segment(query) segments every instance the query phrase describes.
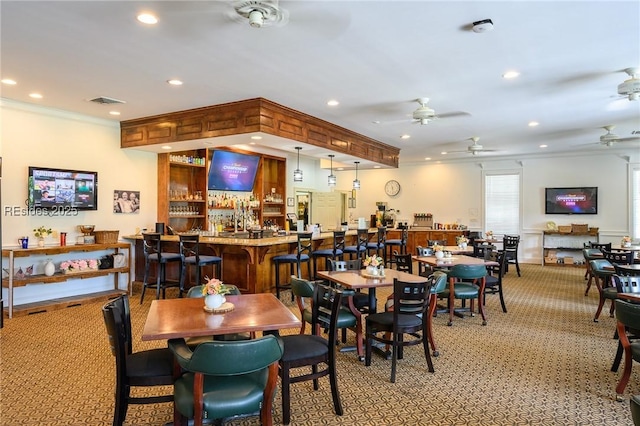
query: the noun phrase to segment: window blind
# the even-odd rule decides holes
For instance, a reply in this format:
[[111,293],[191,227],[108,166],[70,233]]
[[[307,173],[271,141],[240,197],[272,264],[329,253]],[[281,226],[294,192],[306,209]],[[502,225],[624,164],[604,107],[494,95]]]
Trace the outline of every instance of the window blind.
[[631,208],[632,230],[632,234],[631,236],[634,241],[640,239],[640,165],[636,165],[632,167],[631,180]]
[[484,206],[485,230],[489,231],[493,231],[494,235],[516,235],[520,233],[520,173],[485,174],[485,187]]

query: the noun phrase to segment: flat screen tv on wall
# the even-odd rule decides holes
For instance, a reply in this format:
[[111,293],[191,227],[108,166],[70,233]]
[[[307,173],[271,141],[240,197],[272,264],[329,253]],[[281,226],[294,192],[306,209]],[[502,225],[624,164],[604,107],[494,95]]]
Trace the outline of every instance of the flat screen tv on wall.
[[39,208],[53,210],[67,208],[74,208],[78,210],[97,210],[98,206],[98,176],[96,172],[30,166],[28,174],[28,208]]
[[213,153],[208,176],[208,190],[235,191],[240,191],[249,192],[253,190],[255,180],[260,160],[260,156],[256,155],[243,154],[229,151],[219,150],[215,150]]
[[564,187],[562,188],[545,188],[545,214],[598,214],[598,187]]

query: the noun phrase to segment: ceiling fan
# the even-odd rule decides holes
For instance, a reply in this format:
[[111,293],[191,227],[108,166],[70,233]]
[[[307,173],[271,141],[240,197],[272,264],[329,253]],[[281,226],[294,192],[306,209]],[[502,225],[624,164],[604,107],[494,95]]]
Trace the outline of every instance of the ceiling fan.
[[622,142],[627,142],[631,141],[640,140],[640,136],[626,137],[621,137],[611,131],[616,127],[613,125],[603,126],[607,133],[600,136],[600,141],[597,143],[610,147],[617,143]]
[[447,151],[450,153],[469,153],[473,155],[476,155],[483,152],[494,152],[497,150],[490,149],[486,149],[478,143],[479,137],[475,136],[468,139],[472,141],[472,144],[468,146],[466,150]]
[[238,0],[231,3],[233,10],[229,12],[229,17],[236,22],[244,23],[248,21],[249,25],[254,28],[261,28],[267,26],[282,26],[286,25],[289,19],[289,12],[279,6],[278,0]]
[[465,112],[454,112],[442,114],[436,114],[434,110],[426,105],[429,101],[429,97],[423,97],[416,99],[420,106],[412,113],[412,118],[414,123],[418,123],[422,125],[426,125],[432,120],[436,119],[459,116],[471,115]]
[[640,99],[640,78],[637,77],[639,72],[638,68],[628,68],[624,70],[630,77],[618,86],[617,90],[619,94],[628,97],[629,101],[634,101]]

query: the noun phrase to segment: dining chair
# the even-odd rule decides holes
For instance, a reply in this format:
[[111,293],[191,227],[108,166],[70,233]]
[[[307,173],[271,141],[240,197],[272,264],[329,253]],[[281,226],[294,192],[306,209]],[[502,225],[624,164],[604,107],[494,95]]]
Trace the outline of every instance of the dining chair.
[[520,239],[520,235],[503,235],[503,250],[505,251],[507,258],[507,263],[515,264],[518,277],[520,277],[521,273],[519,264],[518,259],[518,251]]
[[503,312],[507,314],[507,310],[504,298],[503,285],[503,280],[506,270],[507,257],[504,251],[498,251],[496,254],[496,261],[498,266],[487,266],[488,275],[485,278],[485,287],[483,297],[483,302],[486,306],[486,294],[498,294]]
[[[394,277],[393,296],[393,305],[392,310],[368,315],[365,320],[366,324],[365,339],[366,343],[365,350],[365,366],[371,366],[372,341],[375,341],[392,346],[391,365],[391,374],[390,381],[395,384],[396,380],[397,359],[403,359],[404,347],[416,345],[422,343],[429,372],[434,373],[434,369],[429,350],[429,342],[428,309],[431,296],[431,290],[435,283],[435,278],[430,278],[422,282],[403,282]],[[405,334],[414,338],[407,340],[403,339]]]
[[[312,239],[313,233],[309,232],[299,232],[297,235],[297,245],[294,253],[279,255],[273,257],[272,260],[274,262],[275,274],[275,280],[276,294],[277,298],[280,298],[280,290],[290,290],[290,284],[280,282],[280,266],[283,264],[289,264],[290,268],[290,275],[293,275],[294,271],[294,266],[296,266],[296,273],[298,277],[302,277],[302,264],[303,262],[307,264],[308,277],[312,278],[311,263]],[[294,297],[292,293],[291,300],[293,301]]]
[[[319,378],[328,376],[333,400],[334,410],[337,415],[343,415],[343,410],[338,387],[338,381],[336,369],[336,358],[335,345],[337,330],[338,315],[342,305],[342,292],[323,284],[315,284],[312,305],[312,334],[302,334],[286,335],[281,337],[284,350],[279,363],[280,367],[279,371],[282,389],[282,408],[283,424],[288,425],[291,421],[291,385],[299,382],[312,380],[314,391],[319,389]],[[302,367],[311,367],[311,372],[292,375],[292,369],[297,369]],[[328,335],[326,339],[319,334],[320,329],[327,329]]]
[[470,264],[459,264],[453,266],[448,272],[449,287],[440,293],[440,297],[448,299],[449,313],[449,321],[447,325],[453,325],[454,307],[455,299],[470,300],[470,315],[474,317],[474,300],[478,299],[479,312],[481,313],[483,327],[487,324],[483,300],[482,300],[486,283],[487,270],[484,264],[468,265]]
[[631,395],[630,400],[630,407],[633,424],[636,426],[640,425],[640,395]]
[[624,390],[629,380],[631,373],[633,361],[640,362],[640,345],[631,343],[627,335],[626,329],[640,330],[640,304],[633,304],[618,298],[615,302],[616,307],[615,314],[617,321],[616,325],[618,336],[624,352],[624,367],[622,375],[616,387],[616,399],[619,401],[623,400],[623,396]]
[[615,304],[613,302],[617,297],[617,291],[612,282],[612,277],[615,271],[612,264],[606,259],[595,259],[589,261],[591,270],[599,293],[599,303],[593,321],[598,323],[599,316],[602,310],[606,300],[611,300],[610,317],[614,317]]
[[[181,297],[184,290],[181,279],[174,283],[166,280],[166,265],[170,263],[178,263],[180,271],[178,276],[182,278],[182,270],[184,266],[182,262],[182,257],[180,253],[164,251],[164,245],[161,239],[161,233],[143,233],[143,252],[145,261],[145,265],[140,303],[142,304],[144,299],[145,290],[150,287],[156,289],[156,299],[159,299],[161,290],[162,290],[162,297],[166,298],[166,289],[169,287],[179,287],[179,296]],[[150,277],[150,270],[153,263],[156,267],[156,278],[155,282],[149,281]]]
[[151,349],[133,352],[129,297],[124,294],[108,302],[102,307],[102,311],[112,353],[116,362],[115,405],[114,409],[113,426],[121,426],[125,420],[129,404],[153,404],[173,401],[173,394],[169,394],[149,396],[131,396],[131,387],[151,387],[173,385],[174,378],[173,353],[167,348]]
[[[344,291],[343,298],[343,305],[350,306],[352,310],[357,311],[362,314],[370,313],[370,306],[369,295],[363,292],[359,289],[355,290],[351,289],[346,289],[340,286],[340,290]],[[336,261],[330,260],[328,264],[329,268],[329,271],[358,271],[362,269],[362,259],[359,258],[355,259],[340,261]]]
[[594,277],[593,270],[592,272],[590,261],[597,259],[603,259],[603,254],[601,250],[596,248],[583,248],[583,256],[585,259],[586,268],[585,277],[588,280],[585,292],[585,296],[587,296],[593,281]]
[[[636,275],[622,275],[614,274],[612,278],[618,295],[617,299],[625,300],[631,303],[638,303],[631,300],[627,300],[620,296],[621,293],[640,294],[640,276]],[[617,372],[620,363],[623,355],[623,348],[621,342],[619,340],[617,349],[611,369],[612,372]],[[628,339],[634,342],[640,340],[640,330],[632,330],[627,327],[626,330]],[[617,328],[613,338],[619,339],[618,333]],[[640,274],[640,271],[636,271],[637,274]]]
[[241,415],[259,414],[263,426],[272,426],[272,408],[277,385],[278,369],[278,362],[284,354],[277,337],[268,334],[260,338],[244,341],[217,341],[203,342],[192,350],[183,339],[170,339],[167,345],[178,363],[185,372],[174,382],[174,425],[187,425],[187,419],[193,419],[194,426],[203,425],[203,419],[223,419]]
[[615,250],[602,250],[603,257],[609,261],[613,265],[617,264],[622,265],[629,265],[633,264],[633,251]]
[[398,271],[406,272],[413,275],[413,259],[411,254],[398,254],[395,250],[393,255],[394,259],[394,262]]
[[[422,262],[418,262],[418,275],[425,277],[427,277],[433,273],[433,269],[427,264]],[[416,254],[420,257],[433,256],[434,253],[432,247],[428,247],[416,246]]]
[[496,246],[479,242],[475,242],[473,246],[473,252],[472,256],[474,257],[481,258],[488,261],[496,250]]

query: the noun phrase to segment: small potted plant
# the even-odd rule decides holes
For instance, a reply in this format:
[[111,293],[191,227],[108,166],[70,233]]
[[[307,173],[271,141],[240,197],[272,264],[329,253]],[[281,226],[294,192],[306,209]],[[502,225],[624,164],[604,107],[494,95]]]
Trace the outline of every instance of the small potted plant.
[[467,247],[468,241],[467,236],[466,238],[463,234],[462,236],[457,236],[456,239],[457,246],[463,249]]
[[203,286],[202,291],[205,301],[205,305],[207,309],[211,310],[219,308],[227,299],[223,296],[230,292],[231,288],[223,283],[222,281],[215,278],[211,278],[213,279],[208,279],[207,283]]
[[441,259],[444,258],[444,247],[440,245],[436,244],[433,247],[434,254],[437,259]]
[[54,231],[50,228],[45,228],[44,226],[40,226],[40,227],[34,229],[34,234],[37,239],[38,237],[38,247],[44,247],[45,243],[44,242],[45,237],[50,236],[53,232]]
[[366,267],[366,274],[375,276],[379,275],[383,275],[383,272],[379,269],[384,266],[384,262],[382,258],[376,255],[366,256],[362,264]]
[[626,248],[631,247],[631,239],[629,236],[625,236],[622,238],[621,245],[621,246]]

